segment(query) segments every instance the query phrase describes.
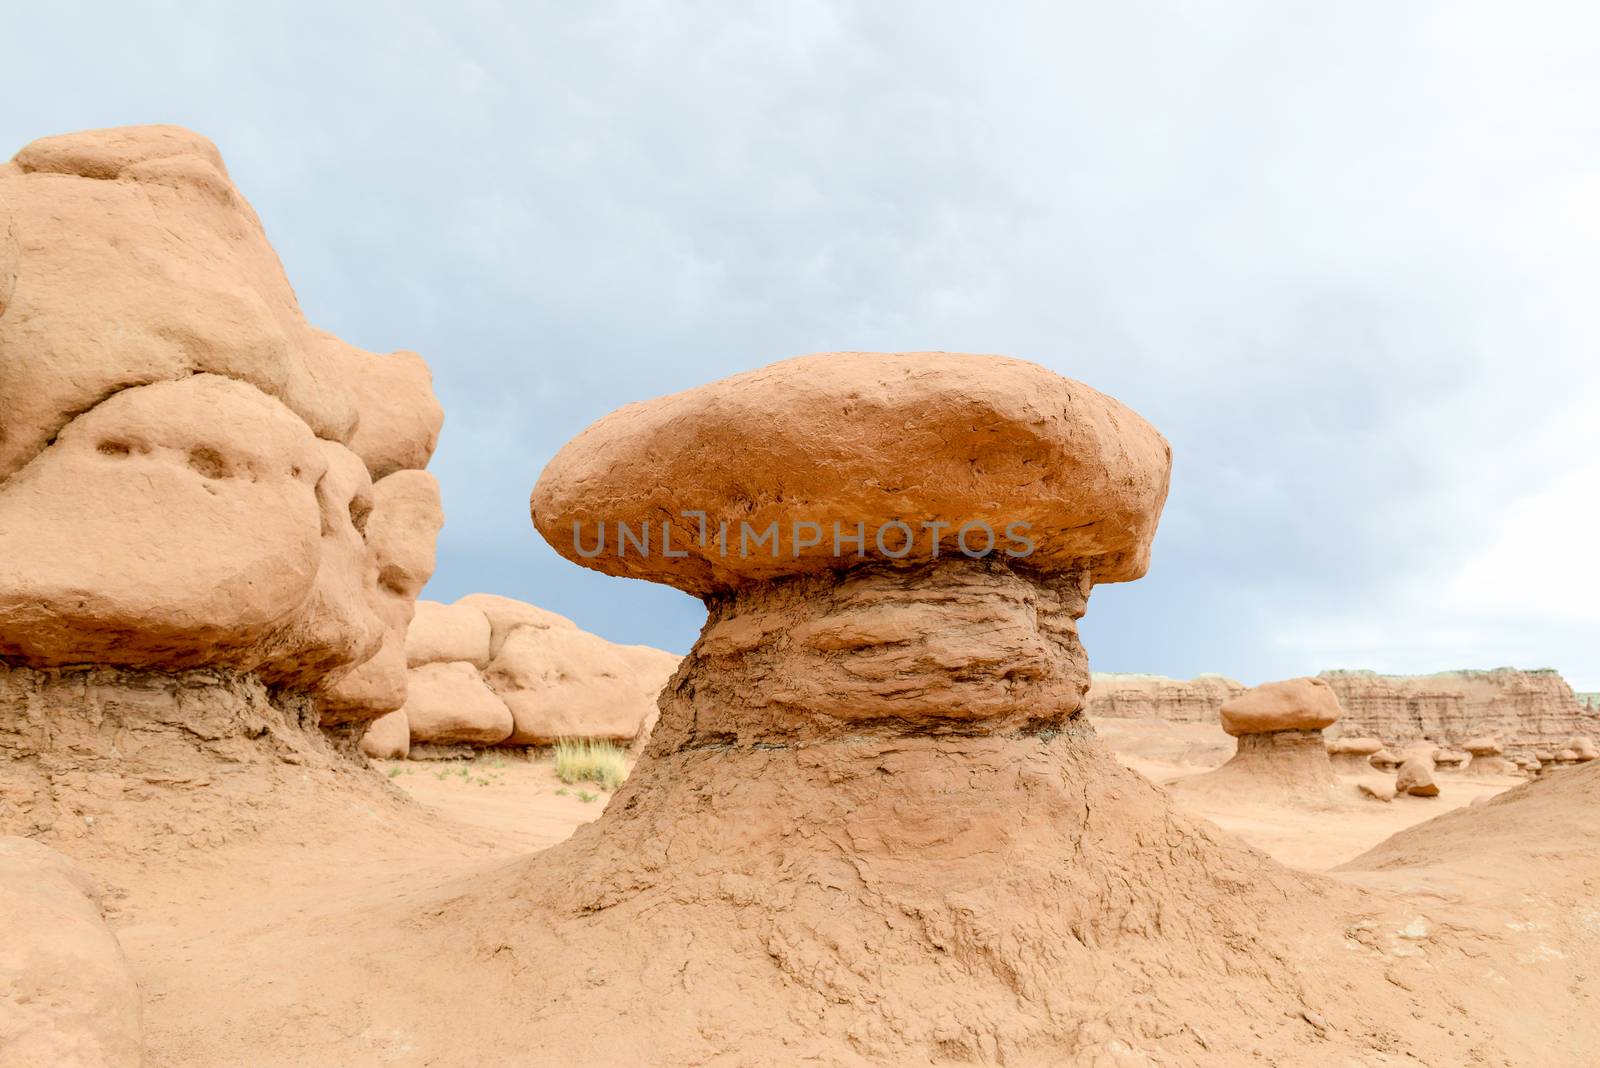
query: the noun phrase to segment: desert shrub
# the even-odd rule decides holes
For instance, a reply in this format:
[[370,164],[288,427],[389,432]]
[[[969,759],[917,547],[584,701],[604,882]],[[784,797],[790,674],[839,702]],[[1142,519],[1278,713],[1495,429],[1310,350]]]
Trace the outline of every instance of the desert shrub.
[[609,742],[580,738],[576,739],[559,739],[554,748],[555,769],[558,777],[565,783],[571,784],[583,781],[595,782],[605,789],[614,790],[627,778],[626,751]]

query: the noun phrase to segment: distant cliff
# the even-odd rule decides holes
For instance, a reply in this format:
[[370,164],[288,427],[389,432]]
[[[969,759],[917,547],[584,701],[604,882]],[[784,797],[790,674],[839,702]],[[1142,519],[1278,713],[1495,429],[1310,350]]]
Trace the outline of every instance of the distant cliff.
[[1341,720],[1328,730],[1329,736],[1377,736],[1390,746],[1420,739],[1456,746],[1472,736],[1487,735],[1499,738],[1510,752],[1561,749],[1574,736],[1600,733],[1600,716],[1580,702],[1567,682],[1553,669],[1523,670],[1500,668],[1486,671],[1464,670],[1417,676],[1380,675],[1369,671],[1326,671],[1320,675],[1334,687],[1344,711]]
[[1191,680],[1178,680],[1156,675],[1134,674],[1094,673],[1085,711],[1091,716],[1115,718],[1158,718],[1174,722],[1217,723],[1219,706],[1227,699],[1243,692],[1247,688],[1237,681],[1216,674],[1203,674]]

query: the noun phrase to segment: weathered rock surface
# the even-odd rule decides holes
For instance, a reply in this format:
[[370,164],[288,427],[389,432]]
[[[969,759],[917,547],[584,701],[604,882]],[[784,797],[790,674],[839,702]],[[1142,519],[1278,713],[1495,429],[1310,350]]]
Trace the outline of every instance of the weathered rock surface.
[[440,745],[460,744],[493,745],[505,740],[512,732],[514,720],[504,701],[485,684],[482,675],[471,663],[443,662],[422,665],[410,671],[405,712],[410,728],[412,742]]
[[389,481],[422,474],[441,422],[425,366],[415,354],[367,354],[308,324],[265,234],[209,140],[176,126],[85,131],[35,141],[0,169],[0,659],[12,665],[178,672],[209,668],[255,675],[277,689],[326,695],[327,725],[369,721],[403,701],[404,673],[388,662],[339,688],[403,632],[416,591],[395,577],[427,555],[438,524],[409,523],[407,562],[387,560],[371,528]]
[[510,633],[484,676],[490,687],[506,702],[516,722],[504,745],[549,745],[563,737],[583,737],[624,742],[633,740],[644,730],[661,690],[678,665],[679,656],[642,646],[619,646],[574,627],[521,626]]
[[[532,508],[535,525],[559,554],[607,574],[649,578],[701,596],[759,581],[832,571],[842,559],[919,561],[979,550],[988,542],[978,524],[993,532],[992,556],[1023,560],[1038,571],[1087,573],[1097,581],[1126,581],[1144,574],[1153,524],[1166,498],[1171,449],[1161,436],[1119,402],[1034,364],[1010,358],[943,353],[826,353],[792,359],[689,391],[624,408],[584,430],[542,472]],[[634,534],[650,529],[655,549],[645,556],[624,543],[620,523]],[[741,537],[744,530],[776,533],[770,551]],[[1005,536],[1008,526],[1036,536],[1025,558],[1022,542]],[[589,554],[603,523],[610,547]],[[669,552],[661,546],[662,519],[672,519]],[[705,528],[680,512],[704,511]],[[847,539],[855,535],[861,525],[860,555]]]
[[491,626],[490,657],[497,656],[510,633],[519,627],[576,629],[576,624],[564,617],[531,604],[503,596],[483,593],[473,593],[457,599],[457,605],[475,608],[488,618]]
[[140,672],[114,668],[38,669],[0,666],[0,833],[25,835],[68,846],[75,857],[100,852],[116,857],[164,858],[220,845],[271,826],[288,795],[349,798],[371,781],[370,772],[343,752],[343,740],[317,730],[318,712],[313,695],[267,688],[258,675],[211,668],[182,672]]
[[450,605],[425,600],[416,602],[416,610],[407,632],[405,649],[409,667],[444,661],[467,662],[481,669],[489,666],[490,656],[491,629],[489,620],[483,612],[472,606],[460,604]]
[[1381,741],[1375,738],[1335,738],[1325,742],[1330,761],[1335,770],[1358,774],[1374,771],[1370,759],[1383,749]]
[[1534,750],[1559,748],[1571,735],[1594,732],[1600,724],[1580,706],[1570,687],[1554,669],[1524,670],[1502,668],[1489,671],[1455,671],[1423,676],[1388,676],[1362,671],[1328,671],[1319,676],[1332,684],[1346,713],[1332,733],[1378,736],[1392,747],[1421,739],[1457,749],[1469,738],[1486,734],[1500,738],[1508,755],[1531,754]]
[[374,759],[402,760],[408,756],[410,749],[410,726],[405,709],[397,709],[371,722],[367,727],[360,741],[360,749],[363,754]]
[[140,994],[115,936],[103,921],[92,880],[58,851],[26,838],[0,838],[0,1068],[138,1068],[142,1061]]
[[1320,679],[1298,678],[1264,683],[1225,702],[1219,711],[1220,722],[1225,732],[1235,736],[1290,730],[1299,731],[1320,731],[1336,722],[1340,715],[1340,706],[1332,688]]
[[1156,675],[1092,673],[1086,708],[1090,717],[1127,718],[1156,718],[1173,722],[1218,723],[1220,706],[1229,699],[1244,693],[1246,687],[1235,680],[1214,674],[1202,674],[1190,680],[1178,680]]
[[1432,760],[1424,753],[1413,753],[1404,760],[1398,768],[1395,786],[1397,792],[1420,797],[1436,797],[1440,791],[1434,777],[1434,766]]
[[368,595],[374,612],[385,624],[378,652],[345,676],[323,686],[318,694],[323,725],[366,722],[400,708],[405,702],[407,675],[406,641],[417,598],[435,567],[435,540],[443,522],[437,480],[425,471],[407,470],[387,476],[373,485],[373,510],[367,521],[366,536],[378,566],[378,582]]

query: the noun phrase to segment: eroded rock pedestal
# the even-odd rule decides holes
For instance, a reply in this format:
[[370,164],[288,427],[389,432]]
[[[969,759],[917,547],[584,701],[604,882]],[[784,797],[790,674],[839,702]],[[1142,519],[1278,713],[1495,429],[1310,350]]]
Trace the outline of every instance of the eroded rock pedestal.
[[[1287,869],[1172,808],[1165,794],[1108,758],[1082,713],[1088,666],[1076,628],[1093,584],[1139,577],[1166,489],[1167,445],[1138,416],[1094,391],[1017,360],[929,354],[835,354],[792,361],[618,413],[582,434],[548,465],[533,498],[536,524],[557,549],[590,567],[668,582],[705,598],[708,624],[661,698],[661,718],[641,761],[600,819],[536,858],[369,922],[380,951],[361,965],[409,976],[405,998],[355,991],[338,1014],[375,1033],[400,1027],[420,1058],[462,1054],[405,1028],[419,1005],[446,1005],[477,1056],[510,1055],[523,1034],[560,1034],[571,1059],[607,1064],[1224,1063],[1299,1053],[1308,1039],[1345,1054],[1372,1047],[1366,1037],[1423,1010],[1427,994],[1394,990],[1376,966],[1330,974],[1317,963],[1348,953],[1347,924],[1364,905],[1360,894]],[[806,545],[745,561],[693,540],[682,557],[588,556],[573,549],[571,521],[640,522],[702,509],[713,531],[725,520],[855,522],[1028,518],[1040,540],[1038,554],[844,559]],[[464,1000],[452,978],[471,968],[474,995]],[[1483,1036],[1468,1020],[1451,1051]],[[378,936],[398,924],[409,932],[404,946]]]
[[1174,790],[1273,803],[1296,801],[1324,804],[1333,798],[1338,782],[1322,731],[1339,719],[1340,707],[1331,687],[1321,679],[1300,678],[1261,684],[1221,705],[1220,720],[1224,730],[1236,739],[1236,754],[1220,768],[1173,783]]

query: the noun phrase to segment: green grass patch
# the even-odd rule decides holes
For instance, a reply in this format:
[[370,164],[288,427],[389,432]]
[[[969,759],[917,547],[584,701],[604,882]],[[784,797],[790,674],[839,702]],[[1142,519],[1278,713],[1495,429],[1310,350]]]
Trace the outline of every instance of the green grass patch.
[[559,739],[554,748],[555,771],[560,781],[570,784],[587,781],[596,783],[606,790],[614,790],[624,782],[628,773],[625,750],[612,743],[587,739]]

